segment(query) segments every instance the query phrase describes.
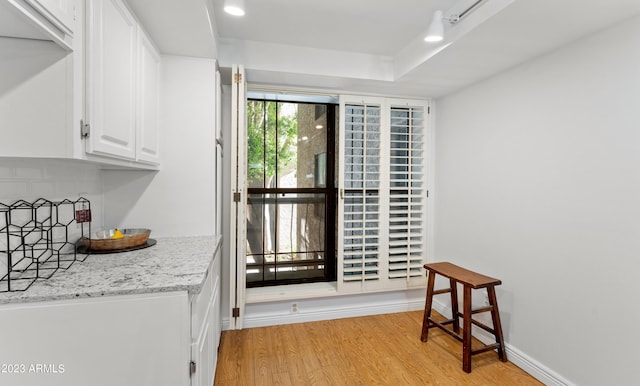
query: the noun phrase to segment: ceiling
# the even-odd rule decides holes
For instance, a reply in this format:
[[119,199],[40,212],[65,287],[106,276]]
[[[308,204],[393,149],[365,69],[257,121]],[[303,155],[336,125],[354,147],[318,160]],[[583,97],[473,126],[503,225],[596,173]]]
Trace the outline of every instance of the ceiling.
[[234,17],[222,12],[223,0],[127,0],[163,53],[217,58],[222,68],[236,63],[245,65],[248,82],[280,86],[284,88],[297,87],[416,97],[439,97],[456,91],[539,56],[640,13],[640,0],[486,0],[457,25],[447,27],[445,40],[437,45],[426,43],[422,39],[435,10],[442,9],[446,15],[464,10],[476,0],[245,0],[246,16]]

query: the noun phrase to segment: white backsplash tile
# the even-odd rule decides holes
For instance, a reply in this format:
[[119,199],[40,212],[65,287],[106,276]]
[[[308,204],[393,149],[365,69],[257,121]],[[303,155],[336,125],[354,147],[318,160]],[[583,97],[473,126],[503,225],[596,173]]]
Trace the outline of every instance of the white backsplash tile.
[[39,179],[43,178],[46,170],[45,168],[31,167],[15,167],[15,178],[24,179]]
[[99,228],[102,223],[102,208],[103,204],[102,181],[102,172],[93,165],[87,165],[64,160],[0,158],[0,203],[8,205],[18,200],[32,201],[41,198],[53,201],[59,201],[65,199],[75,200],[82,196],[91,202],[93,221],[92,227]]
[[9,204],[16,200],[24,198],[26,192],[30,191],[30,183],[26,181],[4,180],[0,180],[0,202],[5,204]]
[[9,178],[15,177],[14,176],[14,170],[13,168],[0,165],[0,179]]
[[41,197],[45,198],[52,197],[56,197],[57,195],[56,183],[49,181],[37,181],[31,183],[31,190],[34,192],[38,192]]

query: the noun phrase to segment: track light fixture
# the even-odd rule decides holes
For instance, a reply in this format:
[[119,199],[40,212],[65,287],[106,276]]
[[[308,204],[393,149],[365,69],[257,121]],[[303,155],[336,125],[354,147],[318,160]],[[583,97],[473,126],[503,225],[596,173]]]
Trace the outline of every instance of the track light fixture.
[[430,25],[427,31],[427,34],[424,39],[427,42],[438,42],[444,40],[444,25],[443,21],[446,21],[453,25],[457,24],[461,19],[467,15],[480,4],[483,0],[477,0],[469,7],[460,13],[443,16],[444,15],[443,11],[439,10],[435,11]]
[[434,12],[432,21],[428,29],[426,37],[423,39],[427,42],[438,42],[443,40],[444,36],[443,11],[439,10]]
[[225,0],[224,6],[224,10],[225,12],[234,16],[242,16],[245,14],[244,7],[244,0]]

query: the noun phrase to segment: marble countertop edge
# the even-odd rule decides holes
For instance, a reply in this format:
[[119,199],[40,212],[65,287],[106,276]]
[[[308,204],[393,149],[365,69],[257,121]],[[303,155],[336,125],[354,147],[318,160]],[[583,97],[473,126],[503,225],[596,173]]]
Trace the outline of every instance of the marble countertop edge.
[[77,261],[67,270],[58,271],[50,279],[39,279],[26,290],[0,293],[0,305],[21,304],[78,299],[100,298],[111,296],[160,293],[187,291],[190,297],[200,292],[217,251],[221,246],[221,236],[188,236],[186,237],[167,237],[157,238],[157,244],[149,248],[123,253],[91,255],[83,262]]

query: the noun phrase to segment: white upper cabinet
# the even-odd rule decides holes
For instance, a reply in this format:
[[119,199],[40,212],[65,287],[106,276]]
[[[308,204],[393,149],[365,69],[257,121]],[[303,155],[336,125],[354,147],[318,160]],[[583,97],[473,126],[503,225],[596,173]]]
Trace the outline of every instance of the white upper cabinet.
[[2,0],[0,4],[0,36],[52,41],[67,51],[72,51],[72,44],[75,21],[76,17],[75,0]]
[[159,164],[159,121],[158,117],[160,60],[157,51],[122,0],[90,0],[88,7],[88,47],[87,63],[88,83],[86,119],[89,125],[89,131],[86,146],[87,153],[104,157],[115,157],[121,159],[152,164]]
[[87,63],[88,79],[88,100],[86,117],[91,126],[87,145],[87,152],[91,153],[118,156],[127,159],[135,159],[136,116],[135,112],[136,92],[137,46],[137,25],[134,17],[120,0],[89,1],[88,24],[88,33],[89,39]]
[[160,58],[153,44],[141,28],[138,31],[138,95],[136,153],[136,160],[140,162],[159,163],[159,149],[160,145],[159,126],[159,97],[160,75]]

